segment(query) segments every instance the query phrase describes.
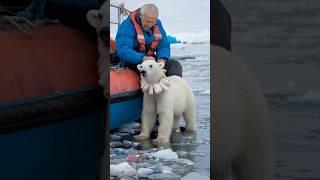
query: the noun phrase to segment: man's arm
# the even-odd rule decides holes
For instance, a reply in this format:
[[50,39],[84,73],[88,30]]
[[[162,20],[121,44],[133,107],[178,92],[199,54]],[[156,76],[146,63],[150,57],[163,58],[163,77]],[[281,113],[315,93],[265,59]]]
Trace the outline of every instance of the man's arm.
[[166,33],[159,19],[158,22],[157,22],[162,36],[162,40],[159,43],[157,49],[157,60],[162,60],[169,61],[170,59],[170,43],[168,41]]
[[136,36],[135,35],[135,31],[133,26],[129,21],[125,20],[120,26],[118,29],[118,31],[116,37],[116,49],[117,53],[121,60],[121,61],[133,64],[137,64],[141,63],[142,57],[145,55],[142,53],[138,52],[134,50],[134,44]]

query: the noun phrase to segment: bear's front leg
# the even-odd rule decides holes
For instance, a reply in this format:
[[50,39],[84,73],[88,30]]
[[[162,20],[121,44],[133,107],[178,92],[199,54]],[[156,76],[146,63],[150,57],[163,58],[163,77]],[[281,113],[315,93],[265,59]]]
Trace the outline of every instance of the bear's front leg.
[[155,113],[153,113],[143,112],[142,121],[141,120],[142,125],[141,123],[142,128],[140,134],[136,136],[135,135],[135,139],[139,140],[140,141],[146,139],[148,139],[150,137],[150,133],[154,126],[156,121],[156,117]]
[[173,121],[173,112],[169,112],[163,111],[159,113],[159,125],[158,134],[157,138],[152,141],[157,144],[168,143],[170,138]]
[[157,113],[156,112],[156,108],[155,103],[148,95],[144,95],[143,109],[141,123],[141,127],[142,127],[141,131],[139,135],[134,136],[134,138],[140,141],[146,139],[147,139],[150,137],[150,133],[153,128],[155,125]]
[[180,119],[180,116],[174,116],[174,119],[172,129],[172,133],[176,133],[180,132],[180,127],[179,123]]

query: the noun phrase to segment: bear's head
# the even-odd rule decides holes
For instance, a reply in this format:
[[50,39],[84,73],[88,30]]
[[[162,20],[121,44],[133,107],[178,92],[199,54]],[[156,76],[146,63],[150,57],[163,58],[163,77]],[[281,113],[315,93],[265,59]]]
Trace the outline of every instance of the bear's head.
[[158,63],[153,60],[146,60],[141,63],[143,64],[138,64],[137,67],[140,72],[141,76],[145,81],[149,83],[153,83],[158,81],[163,77],[164,77],[165,70],[163,69],[165,65],[163,62],[160,62]]
[[109,42],[109,23],[107,23],[109,20],[109,1],[105,1],[102,5],[99,10],[97,9],[93,9],[88,11],[86,16],[87,20],[91,26],[95,28],[98,36],[99,47],[99,51],[100,55],[102,52],[100,51],[106,52],[107,50],[107,46],[106,48],[107,42],[108,40]]

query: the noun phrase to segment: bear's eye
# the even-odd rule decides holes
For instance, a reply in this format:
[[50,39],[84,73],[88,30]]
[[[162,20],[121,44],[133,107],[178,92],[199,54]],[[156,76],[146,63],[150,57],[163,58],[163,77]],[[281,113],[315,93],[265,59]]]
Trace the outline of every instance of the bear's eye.
[[152,65],[149,65],[150,68],[152,68]]

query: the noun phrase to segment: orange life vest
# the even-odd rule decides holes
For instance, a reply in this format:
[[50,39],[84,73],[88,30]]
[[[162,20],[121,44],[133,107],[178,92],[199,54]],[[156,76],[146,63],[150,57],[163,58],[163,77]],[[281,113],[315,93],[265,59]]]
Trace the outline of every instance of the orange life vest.
[[155,55],[155,50],[157,46],[162,38],[162,36],[159,28],[157,24],[154,25],[152,29],[153,33],[154,37],[155,35],[155,40],[153,41],[148,49],[148,52],[146,52],[146,42],[145,40],[143,31],[139,23],[137,22],[136,17],[138,10],[136,10],[130,13],[130,15],[131,21],[133,22],[137,35],[137,40],[139,44],[139,50],[149,56],[151,56]]
[[110,37],[110,49],[111,47],[110,52],[114,52],[116,47],[115,40],[114,39]]

